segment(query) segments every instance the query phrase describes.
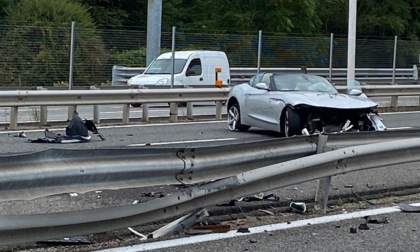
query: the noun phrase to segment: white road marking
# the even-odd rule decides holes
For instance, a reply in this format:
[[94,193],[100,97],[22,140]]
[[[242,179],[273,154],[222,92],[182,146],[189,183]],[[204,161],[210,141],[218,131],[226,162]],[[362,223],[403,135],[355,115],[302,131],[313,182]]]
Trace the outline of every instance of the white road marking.
[[193,143],[209,142],[220,141],[230,141],[238,139],[236,138],[223,138],[219,139],[211,139],[193,140],[182,141],[166,142],[147,143],[135,144],[126,145],[131,147],[133,146],[137,146],[156,145],[165,145],[174,144]]
[[[290,224],[286,223],[271,224],[267,225],[249,228],[250,233],[237,233],[237,230],[232,230],[226,233],[220,233],[201,235],[194,236],[172,240],[154,242],[124,247],[100,250],[102,252],[127,252],[146,251],[171,247],[198,243],[218,240],[260,233],[276,231],[292,228],[303,227],[309,225],[323,224],[333,222],[365,217],[366,216],[372,216],[397,212],[402,211],[396,206],[390,207],[341,214],[329,216],[324,216],[315,218],[293,221]],[[420,206],[420,203],[414,203],[413,206]]]
[[387,115],[402,114],[409,114],[420,113],[420,111],[406,111],[402,112],[389,112],[379,113],[380,117],[382,115]]
[[396,127],[394,128],[387,128],[387,130],[401,130],[408,129],[412,129],[415,127]]

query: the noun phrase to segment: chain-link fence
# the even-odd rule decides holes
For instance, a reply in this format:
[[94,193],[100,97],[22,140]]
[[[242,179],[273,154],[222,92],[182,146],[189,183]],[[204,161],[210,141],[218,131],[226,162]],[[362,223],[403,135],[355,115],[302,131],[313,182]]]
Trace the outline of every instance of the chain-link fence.
[[[0,27],[0,55],[1,59],[0,70],[0,85],[17,87],[22,86],[41,86],[68,85],[69,76],[71,27],[4,26]],[[146,29],[138,30],[104,30],[78,29],[76,23],[75,40],[73,86],[98,85],[111,85],[113,65],[145,67],[147,34]],[[330,35],[292,36],[282,34],[266,33],[262,32],[261,67],[317,67],[324,68],[329,67],[330,59],[330,47],[331,39]],[[219,50],[227,53],[231,67],[256,67],[258,59],[258,31],[251,35],[247,34],[222,34],[210,31],[193,32],[184,31],[176,33],[175,50]],[[393,68],[394,37],[356,39],[356,68]],[[419,61],[420,45],[419,41],[398,40],[396,68],[410,68]],[[334,36],[332,64],[333,68],[345,68],[347,64],[347,36]],[[161,31],[161,52],[171,51],[172,41],[172,31]]]

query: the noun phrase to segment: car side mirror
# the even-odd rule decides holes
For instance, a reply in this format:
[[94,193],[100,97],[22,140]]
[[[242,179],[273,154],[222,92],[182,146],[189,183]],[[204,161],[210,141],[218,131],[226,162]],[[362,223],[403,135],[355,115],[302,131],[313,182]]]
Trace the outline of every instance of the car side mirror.
[[268,85],[265,83],[258,83],[254,86],[258,89],[269,90]]
[[353,89],[349,91],[348,94],[354,96],[360,96],[363,92],[361,90],[355,89]]

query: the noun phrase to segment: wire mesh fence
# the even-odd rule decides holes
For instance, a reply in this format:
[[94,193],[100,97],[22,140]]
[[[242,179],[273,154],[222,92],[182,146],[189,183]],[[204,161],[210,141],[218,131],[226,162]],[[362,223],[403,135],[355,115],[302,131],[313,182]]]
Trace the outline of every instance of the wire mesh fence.
[[[61,27],[13,26],[1,25],[0,30],[0,55],[1,59],[0,70],[0,86],[39,86],[68,85],[69,73],[71,27]],[[132,30],[98,30],[77,28],[76,24],[75,38],[73,86],[98,85],[110,85],[112,78],[112,69],[113,65],[145,67],[147,34],[146,29]],[[268,33],[263,32],[261,43],[261,67],[314,67],[325,68],[330,66],[330,47],[331,39],[330,35],[313,35],[309,36]],[[176,50],[218,50],[223,51],[227,54],[231,67],[256,67],[258,60],[258,48],[259,40],[258,31],[253,34],[230,33],[224,34],[208,31],[187,31],[176,32],[175,46]],[[356,44],[356,68],[393,68],[394,37],[383,37],[381,38],[358,38]],[[420,41],[398,40],[396,64],[396,68],[409,68],[419,63]],[[337,68],[345,68],[347,64],[347,36],[334,37],[333,42],[332,67]],[[161,53],[170,51],[172,46],[172,31],[161,31]]]

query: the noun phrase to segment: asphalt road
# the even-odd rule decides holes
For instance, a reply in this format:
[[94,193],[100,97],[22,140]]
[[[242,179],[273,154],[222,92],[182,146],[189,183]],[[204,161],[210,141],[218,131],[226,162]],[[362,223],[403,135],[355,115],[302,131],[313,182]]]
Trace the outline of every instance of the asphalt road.
[[[348,225],[356,225],[360,220],[351,220],[340,223],[308,226],[276,232],[271,234],[261,233],[254,238],[250,237],[236,238],[232,240],[213,241],[206,245],[189,245],[192,247],[180,247],[160,251],[247,251],[315,251],[360,251],[360,249],[375,251],[383,250],[388,251],[418,251],[414,245],[417,241],[416,235],[419,217],[414,214],[408,215],[392,214],[392,225],[386,225],[386,230],[380,226],[376,227],[372,230],[360,232],[356,234],[349,234]],[[99,127],[100,132],[106,137],[105,142],[95,137],[90,143],[74,144],[41,144],[29,143],[28,139],[35,139],[43,136],[43,129],[37,130],[24,130],[28,138],[21,138],[13,136],[18,132],[0,132],[0,153],[7,155],[14,153],[33,151],[38,151],[48,148],[67,148],[86,149],[123,146],[152,144],[153,145],[186,147],[187,146],[203,146],[236,143],[276,138],[281,136],[270,132],[252,128],[249,132],[232,132],[227,129],[226,122],[191,122],[192,123],[158,124]],[[18,214],[72,210],[90,207],[102,207],[132,204],[133,200],[138,200],[143,191],[138,189],[127,189],[129,190],[96,192],[73,196],[67,194],[37,199],[30,201],[17,201],[0,203],[0,214]],[[393,188],[410,187],[415,187],[419,185],[420,174],[417,163],[363,171],[337,176],[333,178],[331,185],[331,197],[351,194],[351,189],[361,194],[376,191],[385,191]],[[316,183],[308,182],[288,188],[278,190],[275,194],[280,195],[282,201],[298,200],[307,202],[313,199]],[[385,125],[391,129],[410,127],[420,127],[420,113],[416,112],[405,113],[388,113],[382,114]],[[63,133],[63,128],[55,128],[50,130]]]

